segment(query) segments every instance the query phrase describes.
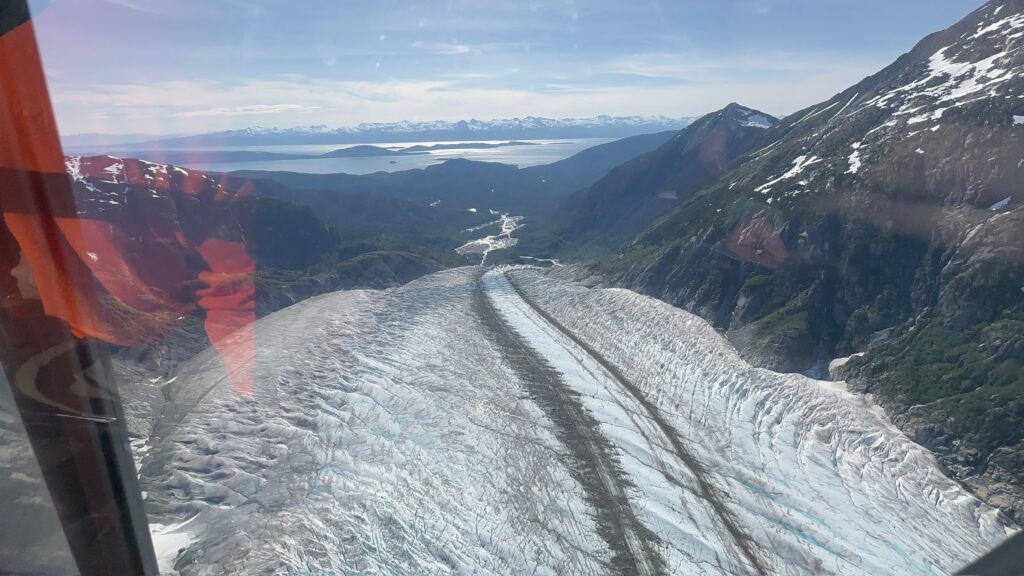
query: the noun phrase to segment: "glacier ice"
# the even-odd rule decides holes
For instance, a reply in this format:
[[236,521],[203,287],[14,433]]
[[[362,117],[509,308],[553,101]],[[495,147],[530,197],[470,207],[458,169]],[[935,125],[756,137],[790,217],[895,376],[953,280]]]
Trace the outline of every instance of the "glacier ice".
[[[311,299],[259,320],[256,332],[256,384],[251,397],[234,394],[216,354],[205,352],[178,373],[168,405],[143,455],[142,475],[149,515],[163,541],[184,547],[169,563],[183,574],[275,572],[361,574],[588,574],[608,572],[612,556],[559,426],[481,318],[481,295],[529,350],[527,361],[545,363],[592,417],[617,455],[631,509],[657,558],[637,563],[637,573],[754,574],[759,566],[771,574],[937,574],[951,572],[1005,538],[1013,529],[996,513],[942,474],[933,457],[894,428],[877,407],[839,384],[752,368],[705,321],[658,301],[618,289],[587,289],[529,268],[484,270],[470,267],[441,272],[392,290],[339,292]],[[671,434],[699,464],[682,459]],[[519,291],[559,325],[552,323],[520,296]]]
[[793,374],[780,374],[748,366],[722,336],[701,319],[656,300],[621,289],[592,290],[542,279],[537,273],[518,272],[524,291],[566,326],[622,370],[688,439],[689,445],[717,478],[715,483],[728,495],[735,515],[772,565],[772,573],[905,574],[949,573],[1012,533],[999,513],[969,495],[962,487],[944,476],[930,453],[904,436],[888,421],[881,409],[862,396],[847,392],[841,382],[824,382]]
[[566,450],[556,442],[545,419],[484,336],[471,304],[476,287],[472,268],[435,274],[395,290],[339,292],[311,299],[260,320],[257,326],[256,382],[252,397],[234,395],[216,355],[206,353],[181,371],[175,401],[183,411],[166,411],[143,461],[142,480],[151,522],[168,525],[199,515],[185,528],[191,543],[173,562],[185,574],[261,573],[424,574],[472,572],[502,574],[588,574],[598,572],[608,559],[577,487],[561,462]]

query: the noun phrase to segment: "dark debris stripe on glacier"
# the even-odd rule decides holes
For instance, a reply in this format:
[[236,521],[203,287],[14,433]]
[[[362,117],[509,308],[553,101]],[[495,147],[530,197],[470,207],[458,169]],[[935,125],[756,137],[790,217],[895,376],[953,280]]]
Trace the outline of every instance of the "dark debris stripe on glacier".
[[[697,492],[711,507],[741,554],[760,575],[768,573],[750,536],[740,527],[708,478],[708,473],[703,464],[688,451],[674,427],[661,416],[656,406],[647,399],[639,387],[635,385],[615,366],[541,307],[522,290],[514,278],[506,273],[502,273],[518,296],[539,315],[582,349],[602,367],[643,407],[647,414],[657,426],[671,446],[671,450],[695,477],[698,484]],[[665,473],[669,481],[678,485],[679,481]]]
[[565,384],[560,373],[553,367],[508,325],[486,295],[482,285],[479,281],[474,305],[485,333],[501,351],[510,366],[525,385],[534,401],[555,424],[557,437],[570,450],[572,462],[567,462],[567,467],[584,490],[586,502],[593,508],[599,535],[608,545],[612,553],[609,573],[617,575],[667,575],[664,560],[657,552],[659,538],[640,522],[629,503],[627,491],[633,486],[625,477],[613,444],[600,433],[600,423],[584,408],[577,393]]

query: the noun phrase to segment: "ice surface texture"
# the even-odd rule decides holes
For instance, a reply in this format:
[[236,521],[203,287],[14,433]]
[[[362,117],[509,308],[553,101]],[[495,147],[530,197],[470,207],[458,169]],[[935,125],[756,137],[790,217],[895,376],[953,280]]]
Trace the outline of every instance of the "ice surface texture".
[[[621,290],[590,290],[542,276],[539,271],[462,269],[441,272],[392,290],[339,292],[311,299],[262,319],[257,326],[256,386],[252,398],[234,395],[214,354],[202,354],[180,373],[170,405],[151,438],[142,469],[151,521],[173,538],[167,527],[186,521],[175,537],[187,546],[164,566],[189,574],[253,573],[428,574],[575,574],[620,573],[604,520],[625,526],[626,549],[642,551],[626,571],[638,573],[753,574],[760,568],[774,574],[934,574],[952,571],[1004,538],[1008,530],[996,514],[943,475],[928,452],[903,437],[868,400],[845,392],[842,385],[750,368],[703,320],[652,299]],[[521,365],[533,361],[593,420],[594,442],[607,443],[609,469],[565,445],[566,423]],[[614,509],[594,500],[590,470],[605,471],[612,490],[622,489],[627,498]],[[682,458],[658,422],[677,434],[698,469]],[[521,298],[515,286],[563,328],[553,325]],[[486,309],[499,315],[500,323],[486,322]],[[515,333],[497,338],[496,324]],[[725,510],[707,501],[711,493]]]

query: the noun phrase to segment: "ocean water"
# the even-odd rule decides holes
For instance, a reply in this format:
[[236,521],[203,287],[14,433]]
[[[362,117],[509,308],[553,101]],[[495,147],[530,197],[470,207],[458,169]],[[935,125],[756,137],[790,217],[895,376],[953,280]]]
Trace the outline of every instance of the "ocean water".
[[[585,149],[614,140],[605,138],[587,138],[581,139],[532,140],[530,145],[518,145],[495,148],[437,150],[426,153],[390,157],[286,159],[282,160],[242,162],[197,163],[188,167],[207,171],[228,172],[238,170],[288,171],[319,174],[332,173],[366,174],[381,171],[390,172],[422,168],[456,158],[462,158],[479,161],[497,162],[525,167],[555,162],[573,155]],[[320,154],[352,145],[291,145],[209,148],[201,148],[205,150],[238,150],[301,154]],[[410,142],[404,143],[373,144],[391,149],[399,149],[414,145],[451,144],[456,142]],[[507,141],[484,141],[493,144]]]

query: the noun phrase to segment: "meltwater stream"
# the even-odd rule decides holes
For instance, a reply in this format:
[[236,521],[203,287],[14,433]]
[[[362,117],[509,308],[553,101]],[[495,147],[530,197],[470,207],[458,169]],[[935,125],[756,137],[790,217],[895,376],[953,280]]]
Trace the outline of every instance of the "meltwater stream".
[[494,270],[473,267],[444,271],[391,290],[338,292],[308,300],[258,321],[255,390],[250,398],[234,394],[214,353],[200,355],[178,375],[175,399],[143,457],[142,479],[165,570],[189,574],[272,572],[362,574],[950,574],[1012,533],[999,515],[943,475],[931,455],[897,431],[876,407],[837,384],[752,368],[703,320],[668,305],[624,290],[587,289],[526,268]]
[[472,240],[457,248],[456,252],[463,255],[468,254],[481,254],[481,265],[485,265],[491,251],[510,248],[518,244],[518,239],[511,234],[523,226],[524,217],[501,213],[491,210],[491,215],[498,216],[496,220],[464,230],[465,233],[472,233],[491,228],[497,226],[499,231],[495,234]]

